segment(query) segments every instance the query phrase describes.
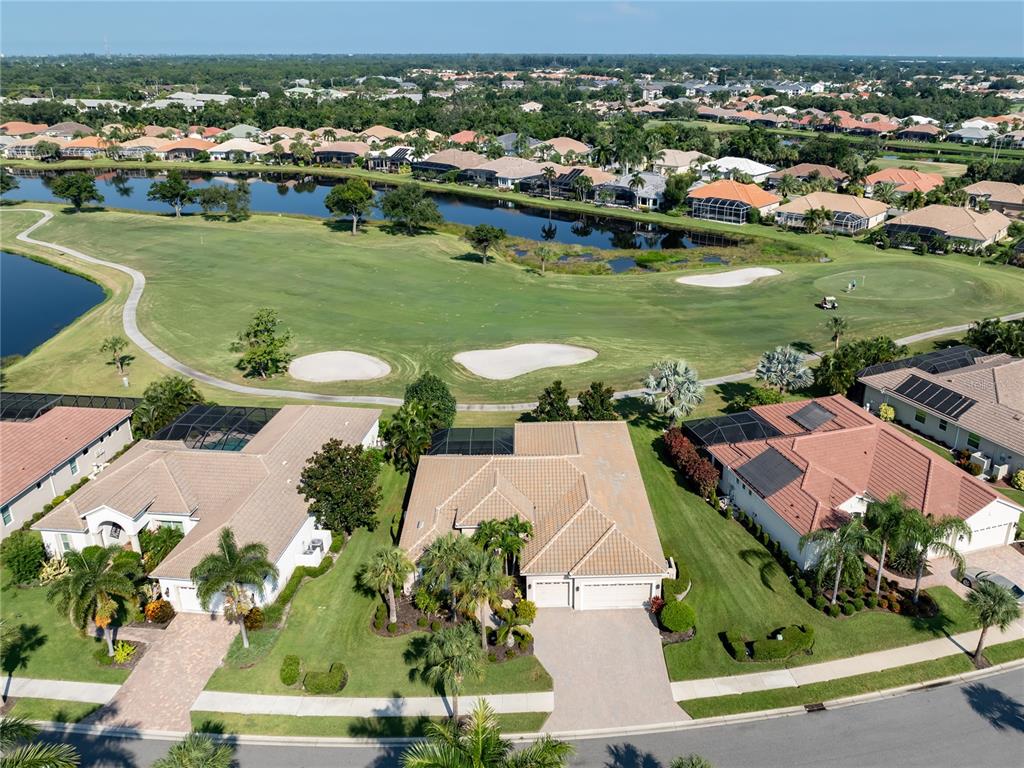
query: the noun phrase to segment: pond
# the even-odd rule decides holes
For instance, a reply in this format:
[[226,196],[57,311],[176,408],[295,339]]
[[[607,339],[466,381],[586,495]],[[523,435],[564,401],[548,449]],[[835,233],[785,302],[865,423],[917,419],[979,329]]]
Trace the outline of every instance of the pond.
[[12,355],[26,355],[104,299],[104,291],[100,286],[84,278],[26,258],[5,252],[0,252],[0,358]]
[[[450,193],[430,193],[447,221],[470,226],[485,223],[504,228],[510,235],[529,239],[598,248],[652,250],[735,245],[735,239],[714,233],[692,231],[610,217],[593,216],[520,205],[504,201]],[[280,174],[190,174],[186,175],[196,188],[214,184],[248,183],[251,190],[251,209],[257,212],[297,214],[327,217],[324,200],[331,187],[344,179],[310,176],[302,178]],[[107,206],[164,213],[169,211],[168,205],[148,200],[146,196],[155,174],[133,169],[127,172],[97,174],[98,185]],[[20,187],[8,197],[36,201],[56,202],[48,186],[57,173],[42,174],[14,169]],[[380,212],[376,207],[370,216],[380,218]],[[198,212],[198,206],[189,206],[185,211]]]

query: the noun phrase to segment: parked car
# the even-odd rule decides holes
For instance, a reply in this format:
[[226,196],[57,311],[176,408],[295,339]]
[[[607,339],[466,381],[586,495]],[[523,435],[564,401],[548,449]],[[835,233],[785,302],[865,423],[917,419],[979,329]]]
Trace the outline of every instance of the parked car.
[[1018,602],[1024,605],[1024,589],[1006,577],[1000,574],[982,569],[974,568],[967,568],[961,581],[964,585],[973,589],[980,580],[987,580],[1007,588]]

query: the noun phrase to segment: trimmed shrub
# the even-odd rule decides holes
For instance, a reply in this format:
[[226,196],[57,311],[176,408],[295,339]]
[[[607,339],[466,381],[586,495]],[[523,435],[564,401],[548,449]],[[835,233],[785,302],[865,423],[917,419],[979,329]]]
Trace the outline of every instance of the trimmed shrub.
[[513,649],[508,649],[505,654],[505,659],[510,659],[514,658],[518,655],[516,651]]
[[876,595],[872,594],[867,598],[866,602],[866,606],[871,609],[876,609],[879,605],[879,599]]
[[859,612],[864,609],[865,605],[865,601],[860,598],[855,598],[852,603],[854,610]]
[[387,632],[392,635],[397,633],[398,629],[397,623],[392,622],[387,625]]
[[826,597],[819,595],[814,598],[814,607],[819,610],[825,609],[827,602]]
[[812,648],[814,636],[813,627],[804,627],[794,625],[774,631],[767,639],[755,641],[752,645],[752,660],[757,661],[770,661],[786,659],[800,652],[807,652]]
[[659,618],[663,627],[670,632],[684,632],[694,628],[696,620],[696,614],[692,607],[684,601],[673,600],[667,603],[662,610]]
[[497,657],[495,653],[494,652],[490,652],[487,654],[487,658],[488,662],[492,663],[496,663],[497,661]]
[[275,627],[279,624],[284,614],[284,610],[294,597],[304,578],[316,578],[327,572],[333,564],[333,558],[325,556],[317,567],[297,566],[286,584],[272,604],[263,609],[265,623]]
[[342,690],[347,682],[347,671],[345,665],[340,662],[334,662],[326,672],[307,672],[303,680],[303,687],[309,693],[316,695],[327,695],[336,693]]
[[257,606],[251,609],[244,617],[244,623],[247,630],[254,631],[262,629],[265,624],[265,616],[263,610]]
[[329,547],[329,552],[336,554],[341,551],[345,544],[345,539],[343,535],[339,534],[332,537],[332,541]]
[[155,623],[166,623],[172,620],[176,614],[175,610],[170,602],[162,599],[157,599],[146,604],[145,611],[145,617],[147,621]]
[[524,623],[529,626],[536,619],[537,611],[537,607],[534,601],[524,599],[515,604],[514,608],[516,616]]
[[801,597],[805,600],[809,600],[812,595],[811,589],[807,586],[803,586],[799,588],[799,593]]
[[844,602],[842,607],[842,611],[844,615],[849,616],[855,612],[855,608],[852,602]]
[[388,611],[386,606],[382,603],[378,602],[373,621],[374,628],[379,631],[384,628],[388,618]]
[[440,630],[442,626],[440,620],[433,620],[430,624],[430,628],[432,632],[436,632]]
[[799,591],[807,587],[808,585],[805,579],[801,578],[797,578],[795,582],[795,585]]
[[287,686],[293,686],[298,682],[301,671],[301,659],[296,655],[286,655],[282,661],[279,674],[281,683]]
[[429,623],[428,619],[424,616],[418,617],[416,622],[417,626],[423,628],[427,627]]
[[13,581],[18,584],[27,584],[38,579],[46,557],[45,547],[39,534],[35,532],[16,530],[0,544],[0,554],[6,566],[10,571]]
[[662,594],[666,602],[671,602],[683,594],[689,585],[689,579],[685,582],[680,579],[664,579],[662,583]]
[[746,638],[742,634],[733,632],[725,632],[724,634],[726,649],[732,657],[738,661],[743,661],[747,660]]
[[834,618],[839,616],[841,609],[838,604],[830,604],[828,607],[828,615]]
[[889,603],[886,599],[882,599],[878,601],[878,607],[884,610],[889,610]]

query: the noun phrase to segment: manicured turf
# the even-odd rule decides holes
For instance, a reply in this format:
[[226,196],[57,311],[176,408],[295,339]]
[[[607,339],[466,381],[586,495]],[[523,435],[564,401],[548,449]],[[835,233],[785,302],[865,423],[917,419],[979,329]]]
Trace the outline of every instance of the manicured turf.
[[[846,678],[792,688],[785,688],[753,693],[706,698],[680,702],[680,706],[695,719],[817,703],[939,679],[972,671],[975,665],[966,654],[957,654],[942,658]],[[1024,639],[990,646],[984,654],[992,664],[999,664],[1024,657]]]
[[966,173],[967,168],[966,164],[929,161],[919,161],[903,159],[874,158],[870,163],[881,169],[890,168],[912,168],[921,172],[936,173],[948,177],[959,177]]
[[18,717],[33,721],[72,723],[79,722],[99,708],[99,704],[51,699],[17,698],[7,713],[11,717]]
[[[688,566],[694,587],[687,599],[697,611],[697,636],[693,641],[667,646],[664,652],[671,680],[680,680],[749,673],[766,669],[809,664],[905,645],[971,629],[975,625],[965,603],[946,587],[929,590],[942,609],[938,617],[925,621],[878,611],[864,611],[847,618],[831,619],[799,598],[780,569],[762,574],[763,563],[771,561],[767,551],[736,522],[726,520],[698,498],[678,485],[672,471],[660,461],[657,451],[658,431],[636,424],[630,430],[663,546],[667,552],[678,554]],[[757,638],[776,628],[791,624],[813,625],[815,633],[814,655],[797,657],[785,662],[757,664],[736,662],[727,653],[718,634],[731,629]]]
[[[357,531],[347,544],[334,568],[326,574],[301,586],[294,600],[285,626],[268,652],[253,665],[243,669],[227,664],[216,671],[208,683],[208,689],[269,694],[302,694],[299,690],[285,687],[279,680],[280,665],[285,655],[297,654],[308,667],[326,666],[335,661],[342,661],[349,671],[349,681],[341,695],[358,697],[400,695],[409,696],[430,696],[433,690],[409,672],[413,669],[402,658],[415,634],[391,638],[377,636],[371,631],[370,623],[378,598],[365,595],[356,590],[355,575],[359,567],[374,550],[390,542],[390,525],[394,515],[400,508],[406,487],[406,477],[386,468],[383,478],[385,498],[379,517],[380,523],[375,532]],[[465,693],[502,693],[552,690],[551,678],[533,656],[524,656],[501,664],[488,664],[483,679],[467,681]]]
[[[465,259],[468,247],[454,235],[440,234],[410,238],[373,228],[356,237],[307,220],[261,215],[239,224],[135,214],[100,212],[58,215],[36,237],[73,244],[86,252],[140,268],[148,277],[139,323],[152,340],[179,358],[219,377],[242,381],[229,346],[256,306],[274,306],[294,333],[297,354],[346,348],[382,357],[394,367],[390,377],[372,382],[309,384],[280,377],[266,386],[355,394],[400,394],[405,383],[429,368],[446,378],[460,400],[532,399],[543,386],[560,376],[574,393],[596,378],[621,389],[636,386],[654,359],[685,357],[706,377],[750,368],[764,349],[795,340],[826,347],[825,317],[812,303],[826,293],[838,295],[853,336],[887,333],[894,336],[1011,310],[1024,302],[1024,272],[954,256],[932,258],[894,251],[881,252],[846,239],[804,237],[830,252],[832,263],[782,264],[784,275],[737,289],[712,290],[677,285],[672,274],[600,276],[552,275],[543,278],[508,262],[485,266]],[[11,389],[115,391],[120,385],[96,350],[103,336],[117,331],[117,298],[7,372]],[[537,372],[503,383],[476,378],[450,360],[458,351],[542,340],[595,347],[599,357],[583,365]],[[152,377],[155,367],[139,353],[132,368],[133,390]],[[860,285],[855,294],[842,294],[848,282],[855,277]],[[7,209],[5,219],[32,219]]]
[[0,592],[0,617],[14,626],[22,628],[26,642],[18,651],[9,651],[1,663],[5,675],[10,672],[19,677],[121,684],[129,672],[100,666],[91,656],[102,643],[90,637],[83,637],[47,598],[47,588],[38,586],[22,588],[11,584],[9,572],[5,568],[2,573],[2,588]]
[[[251,715],[230,713],[193,711],[191,716],[194,729],[237,734],[255,734],[273,736],[388,738],[424,736],[428,722],[444,722],[445,718],[417,718],[403,717],[369,718],[318,716]],[[511,713],[495,715],[502,733],[533,733],[539,731],[549,716],[545,713]]]

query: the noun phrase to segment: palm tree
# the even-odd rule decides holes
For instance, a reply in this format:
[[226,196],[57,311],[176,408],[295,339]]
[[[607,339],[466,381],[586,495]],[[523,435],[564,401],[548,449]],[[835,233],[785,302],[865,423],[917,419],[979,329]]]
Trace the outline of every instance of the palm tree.
[[890,182],[880,182],[873,185],[872,198],[879,201],[890,205],[894,203],[896,196],[896,185]]
[[704,400],[704,387],[700,382],[696,370],[688,366],[685,361],[658,361],[643,382],[644,389],[643,402],[653,405],[657,413],[669,416],[670,428],[681,418],[689,415]]
[[548,196],[550,200],[553,195],[553,181],[558,175],[554,168],[550,166],[545,166],[543,169],[541,174],[543,178],[547,183],[548,189]]
[[423,653],[423,662],[422,675],[428,683],[443,690],[452,700],[452,720],[459,721],[459,699],[465,679],[470,675],[478,677],[483,673],[483,652],[477,642],[475,629],[468,623],[442,629],[431,634],[427,640]]
[[104,629],[109,657],[114,655],[112,631],[108,631],[127,601],[138,597],[137,580],[141,574],[137,573],[130,561],[117,557],[123,550],[117,546],[108,547],[90,546],[80,551],[67,553],[64,558],[68,566],[68,573],[54,582],[48,593],[48,599],[56,604],[58,610],[66,614],[73,625],[84,630],[89,620],[93,620],[97,627]]
[[360,570],[357,577],[361,585],[368,589],[372,589],[385,596],[389,610],[389,622],[393,623],[397,621],[397,607],[394,589],[403,585],[415,567],[402,548],[392,546],[378,549]]
[[456,601],[455,593],[452,587],[455,577],[469,556],[470,551],[474,548],[472,542],[466,537],[458,533],[449,533],[434,540],[421,557],[419,563],[423,572],[422,581],[427,588],[436,593],[447,589],[451,598],[451,609],[453,616],[457,622]]
[[494,712],[486,702],[480,700],[467,721],[461,724],[456,720],[448,724],[431,723],[427,727],[426,739],[409,747],[401,757],[401,768],[564,768],[576,749],[570,744],[546,736],[516,751],[511,742],[503,739]]
[[788,198],[799,191],[800,187],[800,181],[790,174],[784,174],[779,180],[777,186],[777,190],[783,198]]
[[77,750],[69,744],[51,744],[40,742],[32,743],[39,733],[38,728],[20,717],[1,717],[0,722],[0,766],[4,768],[76,768],[79,764],[79,756]]
[[249,589],[261,598],[265,595],[265,583],[269,581],[275,589],[277,584],[278,569],[268,558],[268,550],[265,544],[253,542],[238,548],[232,528],[226,526],[220,533],[217,551],[207,555],[191,570],[190,577],[197,588],[197,593],[202,609],[208,610],[213,598],[223,592],[225,597],[224,608],[225,616],[239,622],[244,648],[250,647],[244,620],[246,615],[253,606],[253,601],[248,593]]
[[826,328],[830,332],[832,340],[834,344],[834,350],[837,351],[842,337],[848,329],[849,324],[846,318],[838,315],[831,315],[825,323]]
[[194,732],[187,735],[184,740],[173,745],[166,756],[157,760],[152,764],[152,768],[233,768],[236,764],[234,758],[234,748],[228,744],[217,743],[207,734]]
[[974,655],[975,665],[981,665],[986,637],[989,627],[996,626],[1003,632],[1021,616],[1021,607],[1012,593],[1005,587],[986,579],[980,579],[966,600],[975,613],[981,625],[981,631]]
[[581,174],[573,180],[572,185],[578,196],[580,201],[586,201],[590,194],[594,186],[593,181],[590,177],[584,174]]
[[939,557],[947,557],[953,561],[958,575],[962,573],[966,565],[965,559],[952,542],[965,537],[969,543],[972,534],[970,526],[962,519],[957,517],[945,517],[937,520],[914,509],[909,518],[907,526],[907,542],[915,552],[917,565],[914,591],[912,602],[916,604],[919,598],[921,580],[929,558],[929,552]]
[[420,456],[430,447],[432,434],[430,425],[434,417],[431,410],[418,401],[410,401],[403,404],[384,425],[381,436],[385,443],[385,455],[399,471],[411,473],[415,471]]
[[880,548],[878,563],[878,571],[874,590],[876,595],[880,595],[882,575],[889,546],[898,546],[904,540],[912,511],[905,503],[905,493],[894,493],[882,502],[875,501],[868,504],[866,519],[869,528],[877,538]]
[[679,757],[672,761],[669,768],[714,768],[713,764],[701,755],[694,753],[687,754],[689,755]]
[[813,380],[813,375],[804,362],[803,354],[791,346],[780,346],[763,354],[755,371],[756,378],[784,393],[809,386]]
[[634,194],[634,205],[639,208],[639,197],[638,190],[642,190],[645,185],[645,181],[642,175],[638,171],[630,177],[628,184],[629,188]]
[[924,207],[927,201],[925,195],[919,189],[915,189],[904,196],[904,207],[910,210],[915,210]]
[[533,525],[528,521],[521,519],[516,515],[503,521],[501,525],[501,538],[500,548],[506,560],[506,573],[514,573],[518,560],[528,541],[533,536]]
[[502,521],[495,519],[486,519],[481,521],[471,538],[474,543],[486,552],[494,554],[502,554],[501,544],[502,532]]
[[548,246],[541,246],[534,252],[540,262],[541,268],[541,274],[544,275],[546,271],[546,263],[555,256],[555,252]]
[[843,571],[847,562],[859,558],[863,550],[868,533],[860,517],[855,517],[834,529],[819,529],[802,536],[799,543],[801,550],[810,543],[819,545],[818,557],[815,567],[820,583],[828,573],[835,572],[831,604],[836,605]]
[[475,613],[480,624],[481,646],[486,653],[487,644],[486,629],[486,616],[491,601],[499,599],[501,594],[512,585],[512,579],[504,573],[502,559],[482,550],[474,548],[469,553],[456,573],[452,586],[460,609],[468,613]]

